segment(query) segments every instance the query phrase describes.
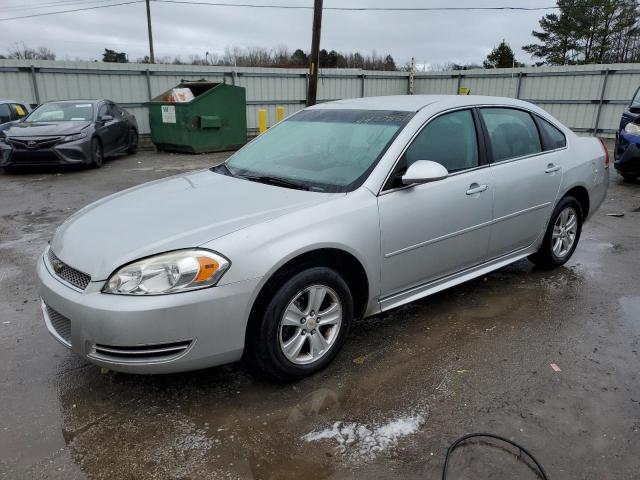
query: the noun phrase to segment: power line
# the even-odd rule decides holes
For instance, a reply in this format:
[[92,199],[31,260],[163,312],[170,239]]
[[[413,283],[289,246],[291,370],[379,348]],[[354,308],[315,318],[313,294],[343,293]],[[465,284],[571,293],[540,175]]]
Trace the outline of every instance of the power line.
[[91,10],[106,8],[124,5],[134,4],[138,3],[142,3],[146,0],[129,0],[131,1],[122,2],[113,4],[88,7],[73,9],[44,13],[25,15],[12,17],[0,18],[0,21],[5,21],[38,17],[68,13]]
[[[536,11],[558,9],[558,6],[532,7],[496,6],[484,7],[480,6],[470,7],[324,7],[324,10],[331,11],[353,11],[357,12],[366,11],[384,11],[407,12],[434,11]],[[178,0],[150,0],[157,3],[183,4],[222,7],[229,7],[296,10],[312,10],[314,6],[271,4],[231,3],[213,2]],[[139,3],[143,3],[146,0],[131,0],[125,2],[64,10],[1,18],[0,21],[5,21],[32,18],[53,15],[99,9]],[[42,4],[37,8],[44,8],[46,4]],[[52,7],[56,4],[51,4],[46,7]]]
[[1,8],[4,11],[12,10],[10,11],[25,10],[38,10],[52,8],[57,8],[80,4],[103,3],[115,0],[61,0],[59,1],[48,1],[40,3],[33,3],[26,6],[24,4],[5,6]]
[[[344,11],[403,11],[407,12],[426,11],[468,11],[487,10],[491,11],[500,10],[525,11],[538,11],[543,10],[558,9],[558,6],[533,7],[524,7],[504,6],[488,7],[475,6],[471,7],[324,7],[323,10]],[[228,7],[262,8],[275,9],[290,9],[313,10],[314,6],[272,4],[234,3],[212,2],[189,0],[150,0],[157,3],[183,4]]]

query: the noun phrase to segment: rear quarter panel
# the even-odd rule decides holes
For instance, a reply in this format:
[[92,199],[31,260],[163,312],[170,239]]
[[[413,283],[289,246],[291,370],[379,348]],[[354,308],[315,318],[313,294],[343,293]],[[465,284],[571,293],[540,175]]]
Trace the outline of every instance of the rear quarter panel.
[[608,188],[610,168],[605,168],[605,153],[602,143],[595,137],[581,137],[572,133],[567,136],[568,147],[563,164],[563,178],[558,199],[563,197],[568,191],[577,186],[585,187],[589,195],[589,211],[586,220],[590,218],[603,202]]

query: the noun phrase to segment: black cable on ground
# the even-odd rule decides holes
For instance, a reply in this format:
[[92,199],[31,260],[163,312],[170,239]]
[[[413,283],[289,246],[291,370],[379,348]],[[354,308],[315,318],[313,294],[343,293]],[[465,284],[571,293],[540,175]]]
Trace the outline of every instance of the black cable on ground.
[[530,452],[519,444],[508,439],[494,434],[486,433],[473,433],[462,436],[452,443],[447,450],[444,463],[442,475],[442,480],[447,480],[448,465],[450,456],[457,447],[468,439],[476,437],[483,437],[496,439],[507,443],[519,449],[521,453],[523,453],[531,459],[540,473],[543,480],[549,480],[542,466]]

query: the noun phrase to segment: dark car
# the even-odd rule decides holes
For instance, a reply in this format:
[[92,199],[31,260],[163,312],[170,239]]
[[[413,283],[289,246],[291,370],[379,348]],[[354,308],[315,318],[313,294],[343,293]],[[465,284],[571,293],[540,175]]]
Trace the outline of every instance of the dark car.
[[12,124],[17,122],[26,116],[32,110],[27,102],[3,99],[0,99],[0,131],[8,129]]
[[618,131],[616,133],[616,139],[614,153],[615,159],[614,165],[616,169],[625,179],[630,180],[640,177],[640,88],[638,88],[635,93],[631,102],[622,115]]
[[24,165],[50,165],[83,164],[100,167],[105,157],[119,153],[135,153],[138,145],[138,127],[134,116],[111,101],[102,99],[100,100],[75,100],[48,102],[41,105],[23,119],[0,134],[0,167],[5,168]]

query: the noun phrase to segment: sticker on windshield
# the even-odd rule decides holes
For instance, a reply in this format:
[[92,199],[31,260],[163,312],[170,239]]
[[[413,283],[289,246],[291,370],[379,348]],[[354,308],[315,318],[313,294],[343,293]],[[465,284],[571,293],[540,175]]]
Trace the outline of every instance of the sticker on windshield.
[[82,121],[86,120],[85,118],[81,117],[73,117],[72,116],[71,121]]
[[85,108],[92,107],[92,104],[77,104],[76,103],[75,108]]

